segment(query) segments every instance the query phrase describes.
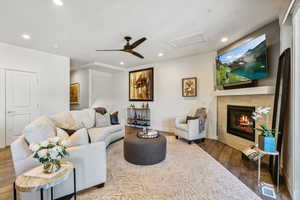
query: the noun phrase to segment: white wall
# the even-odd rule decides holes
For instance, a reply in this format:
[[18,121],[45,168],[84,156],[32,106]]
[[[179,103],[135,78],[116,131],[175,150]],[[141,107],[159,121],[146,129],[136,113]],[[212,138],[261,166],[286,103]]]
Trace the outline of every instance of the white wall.
[[70,82],[73,83],[79,83],[80,85],[79,104],[75,105],[71,105],[71,110],[77,110],[90,107],[89,106],[89,98],[90,76],[90,70],[87,69],[85,70],[71,71],[70,76]]
[[[39,77],[39,95],[40,115],[50,115],[58,112],[65,111],[69,110],[69,81],[70,59],[66,57],[59,56],[46,53],[30,49],[15,46],[2,43],[0,43],[0,68],[19,70],[26,71],[36,72]],[[4,141],[3,138],[5,134],[5,130],[3,126],[4,122],[1,120],[0,143]],[[2,115],[1,119],[5,116],[5,110],[1,109],[0,115]],[[2,106],[6,102],[1,102]],[[0,99],[3,101],[3,98]]]
[[[209,112],[209,137],[216,138],[216,100],[214,94],[214,78],[215,60],[216,52],[207,54],[199,55],[181,58],[163,62],[155,63],[144,66],[132,68],[132,70],[143,68],[154,67],[154,101],[149,103],[151,110],[151,114],[152,128],[167,131],[174,131],[175,126],[174,121],[176,116],[185,115],[194,108],[201,107],[207,107]],[[143,102],[128,102],[128,72],[121,72],[113,75],[114,83],[113,82],[114,88],[114,103],[118,106],[124,121],[126,114],[126,108],[132,103],[139,107]],[[198,77],[198,96],[188,98],[182,97],[182,78],[186,78],[189,77]]]
[[112,73],[102,72],[94,70],[91,70],[91,89],[90,87],[91,94],[90,96],[91,100],[91,105],[92,107],[96,107],[100,106],[105,107],[109,110],[113,109],[112,107],[114,106],[113,93],[114,88],[113,87],[113,82],[114,82]]

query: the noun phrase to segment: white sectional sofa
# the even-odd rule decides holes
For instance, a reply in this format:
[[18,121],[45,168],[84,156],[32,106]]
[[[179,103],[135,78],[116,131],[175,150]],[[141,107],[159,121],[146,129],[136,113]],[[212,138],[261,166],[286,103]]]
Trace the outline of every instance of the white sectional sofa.
[[[56,136],[61,128],[71,128],[76,130],[87,129],[87,132],[89,141],[83,141],[82,137],[74,140],[77,140],[76,144],[67,149],[70,154],[66,159],[72,162],[76,166],[77,191],[78,191],[102,184],[106,182],[106,174],[107,170],[106,161],[106,147],[113,142],[124,137],[124,128],[120,125],[111,125],[110,122],[103,122],[104,117],[99,127],[99,119],[95,116],[100,115],[93,109],[85,109],[85,110],[60,113],[49,117],[43,116],[32,122],[25,128],[21,137],[11,144],[11,150],[15,171],[17,176],[30,169],[40,164],[33,158],[33,153],[29,148],[29,143],[34,142],[39,142],[52,136]],[[54,188],[55,199],[73,193],[73,174],[67,181]],[[30,193],[21,193],[21,200],[34,200],[40,198],[40,191]],[[45,190],[44,199],[50,199],[50,192]]]

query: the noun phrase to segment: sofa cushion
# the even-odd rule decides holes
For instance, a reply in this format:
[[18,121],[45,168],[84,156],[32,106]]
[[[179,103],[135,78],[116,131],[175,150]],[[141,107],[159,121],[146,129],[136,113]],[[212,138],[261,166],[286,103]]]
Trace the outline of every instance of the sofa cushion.
[[91,128],[95,126],[95,110],[93,109],[83,109],[85,110],[74,111],[70,111],[71,115],[74,120],[76,124],[76,125],[75,129],[77,130],[83,128]]
[[177,124],[176,127],[177,128],[183,131],[188,131],[188,124],[184,123],[179,123],[181,124]]
[[33,121],[23,129],[23,134],[27,142],[30,144],[34,142],[40,143],[41,142],[51,137],[54,137],[56,134],[56,128],[54,124],[51,119],[45,116],[42,116]]
[[90,137],[92,143],[100,141],[104,141],[105,139],[108,135],[122,130],[122,126],[120,125],[110,125],[112,126],[98,128],[94,128],[88,129],[88,133]]
[[62,129],[58,128],[57,129],[57,136],[59,137],[63,137],[67,138],[70,142],[70,145],[67,147],[71,147],[85,145],[89,144],[88,132],[86,128],[83,128],[78,130],[70,136],[69,136],[67,132]]
[[99,113],[96,112],[95,117],[95,127],[99,128],[103,127],[110,126],[110,118],[108,113],[107,113],[103,115]]
[[69,111],[67,112],[63,112],[50,116],[50,119],[54,122],[55,126],[60,128],[67,129],[75,129],[76,127],[76,123],[72,116],[70,112]]

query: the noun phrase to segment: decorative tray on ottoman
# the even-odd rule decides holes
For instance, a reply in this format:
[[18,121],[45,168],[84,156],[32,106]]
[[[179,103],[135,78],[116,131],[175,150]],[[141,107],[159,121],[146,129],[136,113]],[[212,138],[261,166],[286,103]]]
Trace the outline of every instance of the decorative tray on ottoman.
[[146,131],[141,131],[137,133],[137,136],[141,138],[148,139],[155,138],[159,137],[159,132],[155,130],[150,130]]

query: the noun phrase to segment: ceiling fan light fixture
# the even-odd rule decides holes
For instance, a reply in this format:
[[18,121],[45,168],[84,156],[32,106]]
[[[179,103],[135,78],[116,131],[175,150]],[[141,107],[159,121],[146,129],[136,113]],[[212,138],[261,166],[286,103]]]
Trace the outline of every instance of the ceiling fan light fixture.
[[158,57],[160,57],[164,56],[164,53],[160,52],[159,54],[158,52]]
[[120,63],[120,65],[124,65],[125,64],[122,60]]

